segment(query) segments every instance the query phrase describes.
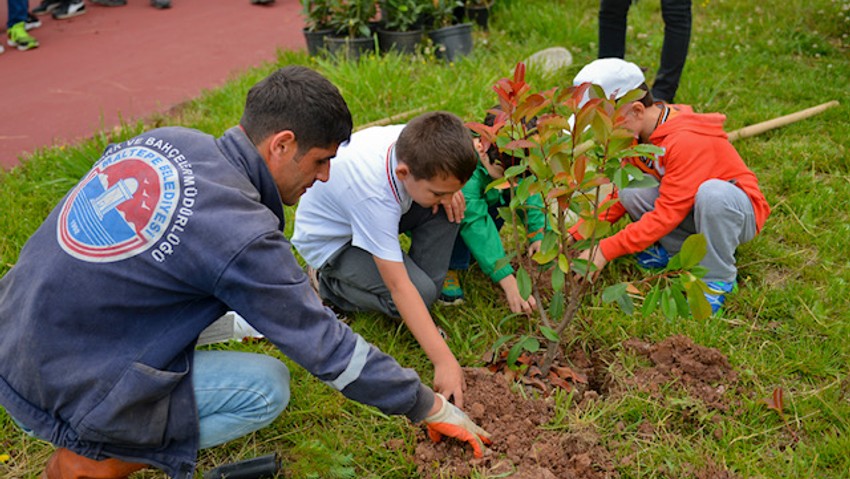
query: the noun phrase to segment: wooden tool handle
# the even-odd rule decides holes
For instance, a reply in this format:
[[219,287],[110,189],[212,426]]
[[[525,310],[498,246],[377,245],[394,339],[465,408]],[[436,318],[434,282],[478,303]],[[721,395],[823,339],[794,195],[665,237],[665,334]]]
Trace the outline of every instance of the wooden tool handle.
[[839,105],[838,101],[834,100],[829,102],[793,113],[762,122],[741,128],[728,133],[728,138],[731,143],[739,139],[751,137],[779,127],[785,126],[792,123],[805,119],[820,113],[828,109]]

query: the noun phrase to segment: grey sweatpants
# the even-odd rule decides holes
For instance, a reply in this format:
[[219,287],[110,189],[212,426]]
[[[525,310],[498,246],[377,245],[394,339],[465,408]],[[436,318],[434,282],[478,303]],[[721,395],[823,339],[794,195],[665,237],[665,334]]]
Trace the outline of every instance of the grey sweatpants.
[[[402,216],[399,226],[399,233],[410,232],[411,246],[403,258],[408,275],[428,308],[432,305],[440,293],[447,271],[453,245],[460,226],[449,221],[442,207],[433,215],[430,208],[424,208],[414,203],[408,212]],[[393,302],[389,291],[381,277],[371,253],[349,243],[332,256],[319,270],[319,292],[323,300],[329,301],[345,311],[377,311],[392,317],[399,317],[398,309]]]
[[[735,251],[739,245],[752,239],[756,233],[756,223],[752,204],[744,191],[730,182],[714,179],[702,183],[696,195],[694,208],[676,229],[660,240],[661,245],[672,255],[679,252],[685,239],[692,234],[701,233],[705,236],[707,244],[707,252],[700,265],[709,270],[703,280],[731,282],[735,281],[737,273]],[[654,209],[655,200],[659,197],[659,189],[655,188],[625,188],[619,192],[620,200],[631,218],[635,222],[646,213]]]

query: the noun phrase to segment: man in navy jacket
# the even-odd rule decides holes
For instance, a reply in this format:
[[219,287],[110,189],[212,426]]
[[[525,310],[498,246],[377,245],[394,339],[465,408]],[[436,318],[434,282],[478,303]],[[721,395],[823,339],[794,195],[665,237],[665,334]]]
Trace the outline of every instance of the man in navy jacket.
[[198,334],[229,309],[236,311],[295,362],[348,397],[390,413],[425,422],[434,432],[468,440],[480,455],[481,442],[488,436],[462,413],[422,384],[414,371],[403,368],[336,319],[311,288],[284,235],[284,205],[292,205],[317,180],[326,182],[337,147],[349,139],[352,127],[351,113],[339,92],[328,80],[308,68],[291,66],[276,71],[249,90],[241,123],[216,138],[197,131],[173,127],[156,129],[108,147],[89,173],[71,190],[22,249],[18,262],[0,282],[0,403],[23,430],[58,446],[44,471],[47,479],[120,478],[145,467],[160,468],[172,477],[192,478],[198,449],[223,443],[271,424],[289,400],[289,372],[283,363],[268,356],[228,351],[194,351]]

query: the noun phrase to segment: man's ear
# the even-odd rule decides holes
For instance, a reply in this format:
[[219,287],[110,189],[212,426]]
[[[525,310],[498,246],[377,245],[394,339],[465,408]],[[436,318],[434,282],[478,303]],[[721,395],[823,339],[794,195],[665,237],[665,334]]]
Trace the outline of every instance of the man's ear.
[[269,152],[271,157],[280,157],[289,154],[293,154],[297,149],[297,143],[294,132],[290,130],[283,130],[272,135],[269,142]]

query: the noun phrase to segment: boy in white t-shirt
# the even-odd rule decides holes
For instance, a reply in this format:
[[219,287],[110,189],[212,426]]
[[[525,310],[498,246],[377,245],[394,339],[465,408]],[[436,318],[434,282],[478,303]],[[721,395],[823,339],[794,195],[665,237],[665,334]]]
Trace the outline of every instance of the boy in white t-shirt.
[[[332,162],[332,173],[327,183],[317,183],[303,195],[297,209],[292,242],[310,267],[317,271],[318,289],[322,299],[345,311],[377,311],[403,320],[435,367],[434,388],[462,408],[464,379],[460,366],[443,339],[428,310],[440,293],[465,206],[461,188],[475,170],[478,160],[469,131],[457,116],[446,112],[425,113],[404,125],[371,128],[355,133],[348,144],[341,146]],[[409,251],[404,253],[398,239],[400,233],[409,233],[411,240]]]

